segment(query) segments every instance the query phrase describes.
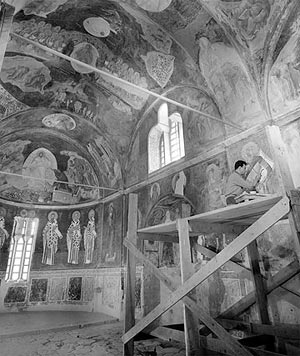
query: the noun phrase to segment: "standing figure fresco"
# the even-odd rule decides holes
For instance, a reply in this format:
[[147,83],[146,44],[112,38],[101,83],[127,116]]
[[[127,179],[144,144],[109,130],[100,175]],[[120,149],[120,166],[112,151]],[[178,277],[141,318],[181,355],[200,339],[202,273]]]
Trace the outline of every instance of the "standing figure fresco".
[[2,216],[0,216],[0,249],[1,249],[5,241],[8,237],[9,235],[6,229],[5,228],[5,218]]
[[152,199],[155,203],[157,201],[160,195],[160,186],[158,182],[153,183],[150,189],[150,195],[151,201]]
[[115,251],[113,252],[114,247],[115,231],[115,209],[113,203],[110,203],[109,206],[108,211],[109,209],[108,218],[108,236],[109,244],[108,253],[106,254],[105,261],[107,262],[111,262],[115,261],[116,256],[116,252]]
[[85,248],[84,263],[89,265],[92,261],[96,236],[95,223],[95,212],[92,208],[92,210],[90,210],[88,214],[89,220],[86,227],[84,227],[84,250]]
[[54,256],[57,251],[58,247],[58,239],[62,239],[62,235],[58,228],[58,224],[57,220],[58,216],[57,212],[53,211],[51,211],[48,215],[48,221],[42,232],[43,240],[43,250],[42,263],[45,264],[50,265],[54,265]]
[[78,211],[74,211],[72,215],[73,220],[70,225],[67,231],[67,237],[68,259],[68,263],[74,264],[78,264],[79,263],[78,259],[79,255],[80,243],[82,238],[80,226],[80,212]]
[[186,185],[186,177],[184,173],[184,171],[181,171],[175,175],[172,180],[172,187],[175,195],[179,195],[184,196],[184,189]]

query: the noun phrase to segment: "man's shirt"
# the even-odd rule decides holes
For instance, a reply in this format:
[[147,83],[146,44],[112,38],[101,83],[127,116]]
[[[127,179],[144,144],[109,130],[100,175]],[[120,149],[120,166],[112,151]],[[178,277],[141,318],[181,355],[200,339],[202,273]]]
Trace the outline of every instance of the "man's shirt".
[[239,174],[235,171],[229,176],[226,186],[225,191],[225,195],[226,197],[231,196],[237,196],[241,194],[246,190],[250,190],[255,188],[254,187],[251,183],[246,180]]

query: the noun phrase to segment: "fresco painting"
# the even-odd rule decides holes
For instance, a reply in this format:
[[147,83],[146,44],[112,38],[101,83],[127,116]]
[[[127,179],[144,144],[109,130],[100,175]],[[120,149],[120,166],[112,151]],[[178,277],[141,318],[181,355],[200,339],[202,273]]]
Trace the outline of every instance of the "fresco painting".
[[[6,214],[0,215],[0,238],[2,271],[8,256],[7,250],[13,217],[24,214],[23,204],[34,205],[40,222],[32,266],[35,274],[67,270],[69,275],[49,281],[51,294],[46,279],[33,279],[30,294],[26,288],[9,290],[4,303],[25,303],[27,299],[34,303],[43,301],[75,303],[93,301],[95,292],[101,296],[103,304],[113,308],[120,303],[120,277],[106,274],[107,268],[122,269],[124,260],[123,238],[126,234],[126,188],[139,193],[138,227],[174,221],[179,218],[224,207],[222,197],[226,180],[235,160],[241,158],[250,163],[260,156],[271,162],[262,190],[267,193],[275,193],[278,181],[273,169],[273,159],[265,136],[260,134],[220,148],[222,152],[206,160],[200,155],[235,133],[221,121],[227,119],[245,129],[264,122],[270,104],[271,114],[276,116],[299,107],[300,79],[298,64],[299,20],[289,28],[283,28],[278,47],[273,43],[275,36],[274,24],[282,23],[287,2],[270,0],[160,1],[129,0],[45,1],[27,1],[24,10],[16,13],[0,77],[0,118],[1,122],[0,179],[0,199],[12,202]],[[161,103],[159,99],[152,97],[149,90],[222,120],[216,121],[174,104],[169,105],[169,113],[179,112],[182,117],[186,154],[179,164],[173,164],[170,173],[165,169],[148,177],[147,142],[149,131],[157,122],[157,109]],[[251,282],[246,278],[243,286],[239,276],[225,267],[197,289],[197,298],[214,316],[252,290]],[[283,223],[259,239],[259,247],[265,272],[273,275],[295,259],[293,248],[287,239],[291,232]],[[144,252],[156,266],[176,268],[179,264],[178,244],[145,241]],[[296,164],[300,147],[300,130],[297,123],[282,128],[296,186],[300,186],[300,166]],[[217,253],[236,237],[219,233],[198,237],[198,241]],[[93,276],[87,277],[94,268],[103,268],[103,287],[95,286]],[[142,309],[143,282],[139,276],[136,287],[137,309]],[[235,257],[248,266],[248,255],[243,251]],[[199,266],[207,261],[205,257],[195,254]],[[80,269],[84,271],[82,278],[72,272]],[[118,197],[109,198],[110,192],[115,192]],[[190,44],[183,43],[188,36]]]
[[32,279],[31,284],[30,294],[29,298],[30,302],[41,302],[46,301],[47,293],[48,280],[46,279]]
[[97,234],[95,228],[95,212],[93,209],[89,211],[88,216],[89,220],[87,224],[88,225],[84,227],[84,237],[83,235],[84,243],[84,248],[85,252],[84,261],[85,264],[89,264],[92,262],[95,245],[95,240],[97,236]]
[[[98,195],[98,188],[85,188],[83,185],[94,187],[98,186],[98,180],[94,171],[89,163],[83,157],[72,151],[61,151],[55,156],[52,152],[45,148],[41,147],[33,151],[25,158],[23,153],[32,141],[19,140],[14,142],[9,142],[2,145],[1,149],[2,153],[0,157],[1,171],[2,171],[1,178],[2,183],[0,191],[0,195],[5,198],[18,201],[43,203],[50,204],[54,202],[65,203],[76,203],[83,200],[88,200],[95,199]],[[64,168],[59,167],[58,161],[63,160],[67,163]],[[65,193],[65,199],[61,196]],[[67,161],[63,156],[68,157]]]
[[300,85],[299,51],[300,31],[300,23],[297,21],[292,24],[291,28],[285,30],[287,32],[291,32],[291,36],[279,53],[271,69],[269,77],[269,97],[271,109],[274,114],[281,114],[298,106],[299,105]]
[[239,56],[235,49],[215,39],[211,40],[200,33],[196,36],[199,46],[199,65],[202,73],[206,79],[211,89],[214,93],[222,114],[226,120],[237,123],[244,126],[247,125],[247,121],[251,116],[251,123],[259,116],[261,109],[255,90],[246,71],[242,64]]
[[282,136],[288,153],[288,162],[295,188],[300,189],[300,164],[299,160],[300,144],[300,129],[299,122],[294,122],[283,130]]
[[72,214],[72,221],[67,231],[67,237],[66,235],[67,240],[68,256],[68,260],[67,262],[71,264],[78,264],[79,262],[79,252],[81,240],[82,238],[80,222],[80,212],[75,210]]
[[82,288],[82,277],[72,277],[69,279],[68,288],[68,300],[71,301],[79,301],[81,300]]
[[223,207],[224,203],[222,197],[224,193],[224,189],[227,178],[228,170],[228,165],[226,156],[224,153],[219,155],[212,160],[199,164],[189,169],[189,184],[187,184],[185,192],[186,197],[192,201],[196,209],[196,213],[199,213]]
[[63,237],[60,231],[59,232],[58,224],[57,220],[58,216],[57,212],[53,211],[48,214],[48,221],[46,225],[43,230],[43,252],[42,263],[50,265],[54,265],[54,256],[57,251],[58,247],[58,239],[62,239]]
[[107,266],[115,266],[119,264],[121,260],[122,238],[122,201],[119,197],[119,199],[115,201],[105,205],[104,209],[104,213],[103,220],[105,223],[103,227],[103,237],[101,251],[101,264]]
[[27,287],[25,286],[11,286],[13,287],[9,287],[5,296],[4,301],[5,304],[16,303],[24,303],[25,301],[27,291]]
[[56,114],[52,114],[45,116],[42,120],[42,122],[46,127],[51,128],[55,128],[59,130],[69,131],[73,130],[76,126],[76,123],[73,118],[65,114],[61,114],[57,113]]
[[[176,220],[178,218],[184,217],[192,215],[194,208],[191,203],[183,194],[174,193],[172,194],[163,196],[162,198],[155,202],[148,214],[146,220],[146,226],[151,226]],[[144,253],[156,266],[171,266],[179,264],[179,245],[166,242],[164,243],[144,240]],[[175,175],[172,180],[177,177]],[[172,189],[172,181],[171,183],[171,191]]]

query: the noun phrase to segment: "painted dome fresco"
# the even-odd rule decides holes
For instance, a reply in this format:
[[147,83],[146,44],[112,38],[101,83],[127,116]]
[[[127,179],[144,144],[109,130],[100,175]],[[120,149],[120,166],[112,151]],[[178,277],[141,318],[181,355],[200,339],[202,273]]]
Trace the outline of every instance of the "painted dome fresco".
[[[142,141],[138,134],[141,127],[149,129],[152,113],[156,114],[158,104],[164,99],[181,114],[187,111],[214,117],[224,124],[222,129],[215,123],[196,125],[206,140],[214,140],[221,134],[231,135],[235,127],[246,128],[284,113],[286,107],[297,107],[300,90],[299,51],[299,1],[249,0],[157,0],[153,1],[131,0],[16,0],[6,2],[14,7],[10,20],[9,37],[0,75],[0,126],[1,144],[0,165],[2,170],[0,197],[16,201],[52,204],[53,192],[66,192],[73,203],[88,202],[126,187],[128,174],[135,175],[132,165]],[[201,145],[204,139],[197,140],[192,115],[184,126],[185,133],[196,146]],[[38,183],[30,186],[28,177],[34,178]]]

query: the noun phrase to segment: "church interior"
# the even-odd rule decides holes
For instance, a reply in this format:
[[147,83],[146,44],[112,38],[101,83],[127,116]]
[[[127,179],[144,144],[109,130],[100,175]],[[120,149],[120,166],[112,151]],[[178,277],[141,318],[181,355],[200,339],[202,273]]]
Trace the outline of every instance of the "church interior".
[[[40,312],[73,312],[102,313],[123,322],[122,349],[123,356],[136,355],[135,345],[138,338],[160,339],[183,344],[183,355],[300,355],[300,76],[300,0],[5,0],[0,5],[0,315]],[[246,161],[249,181],[259,173],[259,183],[256,190],[244,195],[233,205],[227,205],[225,194],[226,183],[238,160]]]

